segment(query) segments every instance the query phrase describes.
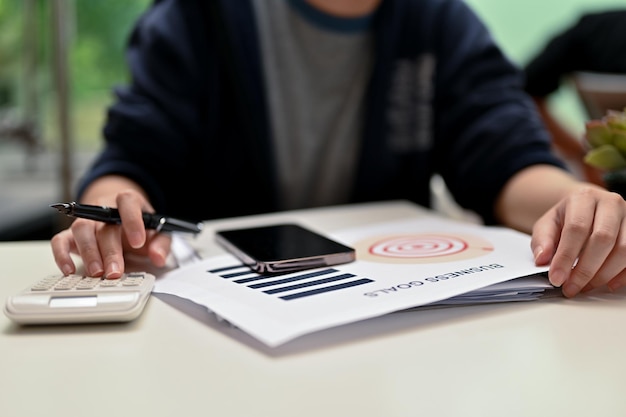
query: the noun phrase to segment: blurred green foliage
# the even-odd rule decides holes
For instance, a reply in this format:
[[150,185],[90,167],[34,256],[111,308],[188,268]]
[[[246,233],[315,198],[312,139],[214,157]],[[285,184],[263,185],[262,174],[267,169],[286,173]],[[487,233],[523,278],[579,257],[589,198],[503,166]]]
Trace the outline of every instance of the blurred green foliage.
[[77,96],[89,95],[92,90],[109,89],[112,85],[126,81],[126,65],[124,59],[124,48],[132,27],[137,18],[149,5],[150,0],[75,0],[75,37],[71,53],[71,61],[72,75]]
[[[62,23],[69,43],[69,69],[73,130],[77,149],[94,149],[101,143],[100,132],[106,109],[112,98],[111,91],[114,86],[126,82],[128,77],[124,53],[126,43],[135,21],[149,6],[152,0],[0,0],[0,108],[22,110],[24,89],[27,84],[36,85],[39,114],[34,117],[39,123],[45,141],[54,146],[56,133],[55,128],[56,106],[53,80],[52,7],[53,1],[63,1],[68,7],[68,20]],[[26,80],[24,69],[25,61],[27,10],[31,11],[36,23],[35,34],[36,78]],[[28,10],[28,3],[34,7]]]
[[18,71],[19,53],[20,40],[22,39],[20,4],[18,1],[0,0],[0,34],[0,107],[4,107],[11,104],[14,99],[14,89],[15,77]]

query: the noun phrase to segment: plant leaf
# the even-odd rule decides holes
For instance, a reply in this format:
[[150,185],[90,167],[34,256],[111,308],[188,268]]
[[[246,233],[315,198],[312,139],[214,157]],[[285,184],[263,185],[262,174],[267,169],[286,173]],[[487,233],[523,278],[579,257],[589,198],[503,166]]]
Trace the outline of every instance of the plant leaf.
[[603,170],[611,171],[619,169],[626,168],[626,159],[615,146],[609,144],[605,144],[590,150],[585,156],[584,161],[590,165]]
[[600,120],[591,120],[585,123],[586,133],[585,137],[587,141],[592,148],[598,147],[602,145],[611,143],[612,137],[612,133],[610,128],[604,121]]
[[609,110],[604,118],[605,122],[610,128],[622,131],[626,131],[626,113],[619,111]]
[[614,146],[621,152],[622,156],[626,157],[626,130],[624,131],[619,130],[614,130],[612,134],[612,138],[611,141]]

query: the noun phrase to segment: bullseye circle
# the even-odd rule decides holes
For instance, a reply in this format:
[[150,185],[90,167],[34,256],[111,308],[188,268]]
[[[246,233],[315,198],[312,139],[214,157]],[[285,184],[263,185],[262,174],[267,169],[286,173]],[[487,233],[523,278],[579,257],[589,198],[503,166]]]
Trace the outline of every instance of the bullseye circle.
[[428,233],[420,234],[411,234],[370,237],[354,243],[354,247],[357,251],[357,259],[370,262],[383,263],[422,264],[459,261],[483,256],[494,251],[494,247],[490,242],[481,237],[474,235]]
[[422,235],[420,236],[408,236],[385,240],[375,244],[370,248],[370,252],[374,255],[403,258],[421,258],[451,255],[464,251],[468,246],[467,242],[459,238],[433,235]]

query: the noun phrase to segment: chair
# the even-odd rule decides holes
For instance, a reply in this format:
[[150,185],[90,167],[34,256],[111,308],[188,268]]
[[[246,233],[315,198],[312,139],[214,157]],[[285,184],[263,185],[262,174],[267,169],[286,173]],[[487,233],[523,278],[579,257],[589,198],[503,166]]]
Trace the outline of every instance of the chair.
[[616,110],[621,111],[626,108],[626,74],[617,74],[586,72],[576,72],[572,76],[577,93],[585,108],[590,119],[599,119],[603,117],[608,110]]
[[[601,119],[608,110],[616,110],[620,111],[626,109],[626,74],[603,73],[578,71],[573,73],[570,77],[575,90],[584,107],[588,119]],[[602,171],[589,165],[584,162],[584,156],[587,150],[579,138],[574,136],[556,120],[548,109],[546,99],[539,97],[533,97],[545,124],[552,136],[555,151],[563,157],[576,174],[580,178],[605,187]]]

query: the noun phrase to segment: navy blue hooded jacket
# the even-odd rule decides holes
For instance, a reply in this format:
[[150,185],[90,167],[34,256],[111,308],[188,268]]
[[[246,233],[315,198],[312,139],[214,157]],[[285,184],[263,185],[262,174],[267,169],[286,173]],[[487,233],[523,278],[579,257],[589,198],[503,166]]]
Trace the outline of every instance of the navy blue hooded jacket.
[[[278,210],[276,165],[271,147],[271,137],[258,34],[250,0],[157,0],[139,20],[129,41],[128,58],[132,79],[127,87],[116,89],[117,99],[110,109],[104,131],[107,145],[81,183],[79,194],[91,180],[106,174],[122,174],[144,186],[157,212],[197,220],[252,214]],[[488,224],[494,222],[493,204],[505,182],[520,169],[538,163],[561,165],[550,151],[549,139],[531,101],[523,91],[522,73],[505,58],[475,14],[460,0],[383,0],[374,18],[375,65],[367,93],[367,111],[356,177],[350,198],[351,202],[406,199],[428,207],[430,177],[436,172],[442,175],[459,204],[480,214]]]

